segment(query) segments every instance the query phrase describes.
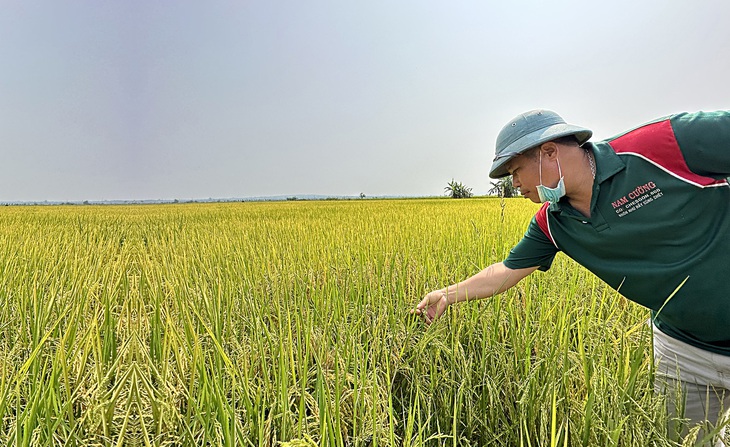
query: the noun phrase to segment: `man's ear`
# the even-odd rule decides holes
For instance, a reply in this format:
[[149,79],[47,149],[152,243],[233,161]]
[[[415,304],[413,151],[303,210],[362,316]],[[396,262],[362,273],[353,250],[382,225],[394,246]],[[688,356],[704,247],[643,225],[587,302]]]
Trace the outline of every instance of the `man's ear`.
[[540,150],[542,153],[543,157],[547,157],[549,159],[553,159],[557,158],[558,154],[558,147],[556,143],[551,141],[544,143],[540,146]]

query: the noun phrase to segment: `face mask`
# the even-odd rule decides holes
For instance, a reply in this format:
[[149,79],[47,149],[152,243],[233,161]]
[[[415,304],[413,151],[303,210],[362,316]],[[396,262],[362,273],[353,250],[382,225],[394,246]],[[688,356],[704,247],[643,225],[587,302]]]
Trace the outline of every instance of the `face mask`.
[[541,165],[542,167],[541,158],[542,151],[540,151],[540,164],[539,168],[540,182],[536,187],[540,201],[543,203],[548,201],[554,203],[558,202],[565,194],[564,179],[560,168],[559,159],[557,160],[560,178],[556,188],[548,188],[542,184]]

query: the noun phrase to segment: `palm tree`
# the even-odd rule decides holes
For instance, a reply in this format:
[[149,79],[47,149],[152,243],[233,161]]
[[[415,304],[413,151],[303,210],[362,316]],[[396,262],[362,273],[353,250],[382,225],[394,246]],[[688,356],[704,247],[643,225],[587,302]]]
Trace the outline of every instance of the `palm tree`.
[[513,185],[511,176],[506,177],[502,178],[495,182],[489,182],[494,186],[488,192],[489,195],[496,195],[500,197],[506,198],[517,197],[518,191]]
[[448,183],[445,189],[445,193],[452,198],[467,198],[472,197],[472,188],[466,186],[459,182],[456,182],[452,177],[452,181]]

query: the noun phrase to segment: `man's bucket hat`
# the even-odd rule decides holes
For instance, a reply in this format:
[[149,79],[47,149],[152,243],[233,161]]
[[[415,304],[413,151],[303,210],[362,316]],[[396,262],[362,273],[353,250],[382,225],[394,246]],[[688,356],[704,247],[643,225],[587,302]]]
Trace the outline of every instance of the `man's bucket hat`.
[[584,143],[593,135],[591,130],[568,124],[556,113],[548,110],[534,110],[519,115],[502,128],[497,138],[496,147],[496,155],[489,173],[490,178],[500,178],[509,175],[506,165],[510,160],[530,149],[552,140],[569,135],[575,135],[580,145]]

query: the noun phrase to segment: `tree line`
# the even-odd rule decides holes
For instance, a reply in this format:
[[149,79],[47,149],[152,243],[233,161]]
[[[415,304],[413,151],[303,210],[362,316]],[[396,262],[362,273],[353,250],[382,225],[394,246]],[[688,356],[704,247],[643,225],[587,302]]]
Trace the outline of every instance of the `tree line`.
[[[518,195],[518,190],[513,186],[511,176],[508,176],[491,183],[492,188],[488,190],[488,195],[494,195],[505,198],[510,198]],[[447,196],[454,198],[468,198],[473,196],[472,188],[465,185],[460,182],[456,182],[453,178],[444,189]]]

